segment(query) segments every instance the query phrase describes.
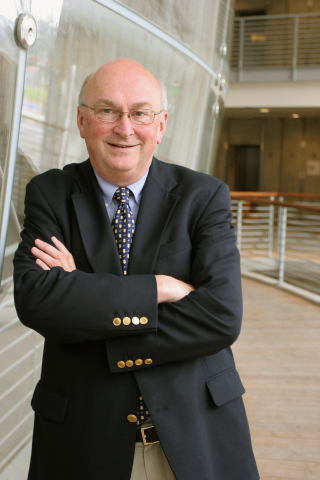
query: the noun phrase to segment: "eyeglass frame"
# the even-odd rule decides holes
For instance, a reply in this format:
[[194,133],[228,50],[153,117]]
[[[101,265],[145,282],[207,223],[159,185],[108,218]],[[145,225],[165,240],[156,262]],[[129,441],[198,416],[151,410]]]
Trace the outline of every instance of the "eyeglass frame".
[[[97,120],[103,123],[114,123],[118,121],[122,116],[124,113],[128,114],[128,117],[133,125],[149,125],[153,123],[155,119],[155,115],[157,115],[163,112],[165,110],[161,110],[158,112],[157,113],[150,109],[145,109],[148,110],[149,110],[154,113],[154,117],[152,121],[153,122],[142,124],[144,123],[140,123],[138,124],[133,122],[130,115],[130,112],[137,110],[140,110],[138,109],[132,109],[129,111],[128,112],[124,111],[120,111],[119,109],[115,108],[113,109],[116,110],[120,113],[119,114],[118,118],[114,121],[110,122],[102,120],[96,117],[94,113],[94,115]],[[84,103],[79,106],[84,107],[85,107],[95,111],[97,107],[102,106],[104,105],[98,105],[94,108],[90,107]]]

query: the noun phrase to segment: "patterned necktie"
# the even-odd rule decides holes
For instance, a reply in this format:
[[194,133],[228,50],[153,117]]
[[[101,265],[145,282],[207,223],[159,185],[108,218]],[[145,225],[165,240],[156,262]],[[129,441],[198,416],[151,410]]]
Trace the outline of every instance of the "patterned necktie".
[[115,216],[112,221],[112,229],[113,229],[117,245],[121,264],[124,275],[127,275],[128,269],[130,248],[135,229],[133,214],[129,204],[129,200],[130,190],[125,187],[119,187],[114,194],[114,197],[119,203]]
[[[130,189],[123,187],[119,187],[114,194],[114,197],[119,203],[115,216],[112,221],[112,227],[117,245],[119,254],[119,258],[121,263],[123,274],[127,276],[128,270],[130,250],[135,229],[135,224],[132,211],[129,204]],[[139,395],[139,409],[137,413],[137,428],[140,428],[149,414],[145,404],[141,395]]]

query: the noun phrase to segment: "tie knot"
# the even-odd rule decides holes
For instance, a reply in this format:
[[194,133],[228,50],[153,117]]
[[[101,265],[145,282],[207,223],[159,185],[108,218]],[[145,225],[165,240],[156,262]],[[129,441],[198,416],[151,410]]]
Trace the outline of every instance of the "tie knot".
[[114,194],[114,198],[120,203],[128,203],[129,201],[130,191],[131,190],[126,187],[118,187]]

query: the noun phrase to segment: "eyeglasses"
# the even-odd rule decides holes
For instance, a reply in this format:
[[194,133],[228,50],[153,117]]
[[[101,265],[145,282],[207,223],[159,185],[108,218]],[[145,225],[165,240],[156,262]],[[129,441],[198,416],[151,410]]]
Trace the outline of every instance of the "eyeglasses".
[[161,114],[162,110],[156,114],[153,110],[147,109],[133,109],[128,112],[122,112],[118,109],[106,106],[100,105],[94,108],[90,107],[85,104],[80,105],[82,106],[91,109],[96,119],[102,122],[109,123],[113,123],[117,121],[125,113],[127,113],[130,120],[133,124],[140,125],[145,125],[153,123],[156,115]]

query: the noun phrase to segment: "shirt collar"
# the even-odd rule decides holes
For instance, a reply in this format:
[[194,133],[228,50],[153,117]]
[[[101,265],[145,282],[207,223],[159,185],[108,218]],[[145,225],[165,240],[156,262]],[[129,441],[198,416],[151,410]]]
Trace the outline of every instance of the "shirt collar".
[[[107,181],[98,175],[96,171],[94,170],[95,175],[103,194],[105,203],[107,207],[109,206],[112,201],[115,192],[118,186],[111,183]],[[145,183],[149,172],[149,168],[146,173],[136,182],[127,186],[133,194],[135,202],[139,205],[141,200],[142,192]]]

